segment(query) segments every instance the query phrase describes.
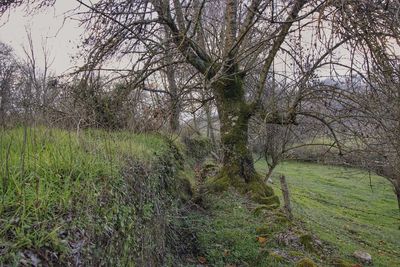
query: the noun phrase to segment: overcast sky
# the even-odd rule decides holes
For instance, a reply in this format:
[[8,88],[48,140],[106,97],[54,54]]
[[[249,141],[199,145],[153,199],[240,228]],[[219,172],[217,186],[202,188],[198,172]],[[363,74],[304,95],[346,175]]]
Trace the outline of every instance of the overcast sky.
[[26,29],[31,29],[33,39],[36,53],[38,58],[42,56],[41,48],[42,40],[47,41],[47,47],[51,52],[51,56],[55,59],[52,68],[57,74],[62,74],[66,72],[74,65],[70,58],[77,52],[76,46],[79,44],[80,36],[83,32],[76,21],[69,19],[64,20],[64,13],[72,9],[77,7],[77,3],[71,0],[67,1],[57,1],[54,7],[49,8],[35,15],[26,15],[22,8],[10,11],[9,16],[5,15],[1,20],[0,33],[0,41],[8,44],[13,47],[17,56],[24,57],[23,46],[27,46],[27,38]]
[[[56,1],[55,6],[41,11],[34,15],[26,15],[23,9],[13,10],[8,15],[6,14],[0,21],[0,41],[8,44],[14,48],[16,55],[22,58],[24,57],[23,46],[27,46],[27,38],[26,29],[31,30],[36,54],[39,59],[42,55],[41,46],[43,40],[47,41],[47,47],[51,52],[51,56],[55,59],[51,69],[58,75],[65,74],[73,70],[71,69],[76,63],[71,61],[71,56],[75,55],[78,51],[77,47],[80,43],[80,37],[83,32],[83,28],[79,27],[78,22],[66,17],[65,13],[78,7],[78,2],[70,0],[63,1]],[[312,37],[310,32],[303,32],[303,45],[312,43]],[[281,63],[287,64],[287,59],[279,60],[275,63],[277,71],[285,69]],[[329,72],[329,65],[327,70],[320,72],[326,74]],[[344,57],[341,61],[346,60]]]

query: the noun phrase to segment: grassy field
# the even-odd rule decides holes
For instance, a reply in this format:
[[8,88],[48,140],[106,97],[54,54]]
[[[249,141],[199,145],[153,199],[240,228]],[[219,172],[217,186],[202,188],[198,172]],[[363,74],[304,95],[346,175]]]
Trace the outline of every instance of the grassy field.
[[[124,132],[110,133],[98,130],[83,131],[79,133],[47,128],[19,128],[0,132],[0,264],[16,264],[24,261],[30,263],[49,257],[58,257],[57,262],[71,262],[85,253],[83,243],[90,248],[90,253],[96,253],[96,245],[106,242],[109,255],[119,255],[118,263],[126,254],[128,262],[133,248],[137,245],[131,237],[134,226],[135,210],[132,206],[132,193],[122,174],[122,169],[128,160],[134,158],[143,162],[148,162],[164,153],[169,148],[162,136],[148,135],[137,135]],[[72,257],[72,260],[64,257]]]
[[[288,161],[279,165],[275,172],[274,186],[276,193],[280,194],[280,188],[278,174],[284,174],[287,178],[292,197],[294,216],[304,222],[308,230],[316,234],[322,239],[331,243],[339,249],[340,253],[349,259],[355,250],[365,250],[373,256],[374,266],[400,266],[400,216],[395,196],[390,185],[384,178],[356,169]],[[255,164],[259,171],[264,173],[266,167],[265,162],[259,161]]]

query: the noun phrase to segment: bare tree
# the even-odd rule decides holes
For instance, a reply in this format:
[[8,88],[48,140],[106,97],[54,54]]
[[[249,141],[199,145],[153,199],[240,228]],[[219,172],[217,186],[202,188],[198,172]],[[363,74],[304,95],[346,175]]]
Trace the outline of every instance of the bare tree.
[[27,116],[26,118],[33,121],[33,115],[37,123],[45,123],[47,120],[47,114],[58,94],[56,77],[52,74],[50,70],[53,60],[50,52],[47,47],[46,42],[42,39],[41,52],[39,56],[35,50],[33,36],[28,28],[26,32],[28,45],[23,48],[25,56],[18,64],[20,77],[18,82],[22,95],[21,104],[24,109]]
[[353,81],[352,88],[349,94],[343,97],[342,108],[335,116],[336,131],[340,136],[344,153],[344,158],[347,163],[375,172],[390,181],[396,194],[400,211],[400,95],[400,87],[399,58],[392,59],[386,58],[385,62],[389,64],[393,64],[390,70],[387,68],[381,69],[382,66],[376,66],[369,73],[368,84],[364,81],[357,84]]
[[[166,27],[171,33],[169,41],[178,55],[205,80],[217,106],[221,127],[220,133],[223,152],[223,166],[220,179],[245,191],[258,188],[250,185],[259,183],[260,192],[266,190],[254,168],[252,156],[248,148],[247,140],[249,120],[259,107],[272,63],[280,52],[283,44],[287,42],[291,32],[301,28],[310,23],[317,23],[318,17],[313,15],[328,9],[327,14],[339,8],[327,1],[295,1],[291,2],[281,1],[279,5],[272,1],[238,1],[232,0],[212,2],[196,2],[162,1],[154,0],[149,3],[142,1],[119,1],[115,2],[101,1],[93,5],[78,1],[89,9],[85,22],[91,33],[87,40],[90,49],[88,67],[93,68],[105,60],[120,54],[122,51],[132,51],[129,56],[135,59],[132,69],[141,77],[150,75],[160,68],[165,68],[165,63],[160,64],[163,53],[163,47],[155,36],[160,35]],[[331,52],[346,41],[328,42],[324,45],[325,49],[311,64],[310,70],[303,75],[302,83],[306,83],[311,73],[317,69]],[[293,110],[289,110],[283,114],[270,114],[267,119],[267,123],[293,123],[295,114]],[[103,31],[96,29],[101,23]],[[323,15],[322,18],[328,19],[328,15]]]
[[9,117],[12,107],[13,103],[12,102],[12,95],[14,87],[15,81],[15,77],[17,69],[15,57],[13,56],[11,47],[3,43],[0,43],[0,127],[4,127],[7,121],[7,117]]
[[349,75],[336,84],[326,84],[320,89],[325,97],[315,99],[315,108],[307,114],[322,119],[333,130],[346,162],[375,172],[389,180],[393,186],[400,207],[400,76],[400,54],[398,53],[400,45],[400,34],[399,30],[400,22],[398,14],[400,7],[398,1],[363,1],[360,6],[356,7],[352,10],[343,9],[340,22],[347,33],[356,36],[352,44],[351,65],[339,64],[348,69]]

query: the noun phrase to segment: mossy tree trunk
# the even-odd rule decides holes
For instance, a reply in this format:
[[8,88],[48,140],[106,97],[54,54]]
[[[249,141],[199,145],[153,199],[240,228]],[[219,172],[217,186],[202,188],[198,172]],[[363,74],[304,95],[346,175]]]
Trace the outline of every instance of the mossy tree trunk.
[[238,74],[232,74],[232,76],[227,76],[218,80],[213,85],[215,92],[216,99],[220,122],[220,127],[221,141],[223,156],[223,169],[232,179],[240,178],[244,182],[250,182],[256,174],[251,153],[248,147],[248,128],[250,116],[249,108],[245,100],[243,85],[243,78]]
[[218,179],[221,186],[232,186],[243,192],[253,192],[255,197],[262,198],[274,196],[272,189],[263,182],[261,176],[256,172],[252,155],[248,145],[248,134],[249,122],[251,115],[251,109],[245,98],[245,92],[243,86],[243,75],[236,71],[219,79],[212,84],[219,114],[220,123],[221,145],[223,156],[223,165]]
[[251,153],[248,147],[248,127],[250,115],[247,105],[245,102],[243,90],[239,80],[228,84],[224,84],[221,82],[217,89],[217,103],[220,120],[221,126],[220,124],[221,141],[223,156],[223,170],[233,178],[238,175],[242,180],[242,182],[250,182],[256,174]]

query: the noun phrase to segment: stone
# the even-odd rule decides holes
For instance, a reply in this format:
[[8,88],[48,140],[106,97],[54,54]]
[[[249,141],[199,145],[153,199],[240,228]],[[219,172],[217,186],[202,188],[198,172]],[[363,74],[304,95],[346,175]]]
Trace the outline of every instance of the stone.
[[372,256],[368,253],[364,251],[362,251],[358,250],[360,251],[356,251],[353,253],[353,257],[360,261],[361,263],[366,264],[372,264]]

